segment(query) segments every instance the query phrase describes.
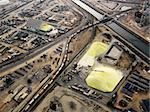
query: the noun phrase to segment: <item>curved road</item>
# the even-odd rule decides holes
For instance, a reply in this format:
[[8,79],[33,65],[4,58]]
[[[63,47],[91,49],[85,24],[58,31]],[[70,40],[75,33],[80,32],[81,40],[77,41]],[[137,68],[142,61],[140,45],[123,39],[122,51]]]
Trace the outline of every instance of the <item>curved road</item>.
[[16,58],[14,61],[9,64],[5,66],[4,65],[0,67],[0,75],[1,73],[0,77],[4,76],[6,74],[7,70],[9,70],[23,63],[25,63],[29,60],[45,51],[50,48],[54,45],[62,41],[62,39],[64,39],[68,37],[79,29],[83,27],[87,22],[87,21],[92,18],[87,18],[89,17],[87,13],[84,12],[83,15],[83,17],[80,25],[69,31],[65,34],[60,36],[55,40],[53,41],[55,42],[47,43],[46,45],[42,46],[38,49],[35,50],[31,52],[29,52],[17,57]]
[[[26,62],[28,60],[33,58],[33,56],[35,56],[40,53],[41,53],[50,48],[50,47],[66,38],[69,37],[68,39],[68,43],[67,43],[64,55],[64,57],[63,61],[58,70],[55,74],[52,80],[49,83],[49,80],[45,83],[41,87],[33,96],[30,100],[30,98],[26,98],[13,112],[19,112],[17,111],[21,112],[19,111],[25,112],[23,111],[28,112],[29,112],[29,103],[31,103],[35,100],[32,99],[40,97],[39,96],[39,94],[36,94],[41,90],[47,91],[46,90],[49,85],[51,85],[51,84],[56,77],[59,72],[61,71],[64,66],[64,64],[66,61],[67,57],[67,53],[70,41],[71,41],[71,37],[72,39],[75,35],[72,34],[77,34],[73,32],[78,32],[80,28],[81,29],[86,23],[87,25],[87,21],[90,20],[92,20],[91,16],[89,16],[86,12],[81,9],[77,9],[81,12],[82,12],[83,16],[84,15],[82,19],[81,24],[72,30],[68,32],[67,33],[67,34],[61,36],[54,42],[47,45],[38,51],[34,52],[28,56],[24,58],[24,60],[17,62],[16,61],[16,65]],[[12,66],[14,66],[13,64]],[[44,85],[44,89],[43,87]],[[10,67],[11,69],[11,66]]]
[[[69,43],[72,38],[73,37],[77,35],[79,33],[90,27],[92,27],[98,24],[105,23],[106,23],[114,18],[105,17],[107,18],[103,18],[99,21],[94,23],[95,24],[90,24],[86,26],[79,30],[75,33],[70,36],[68,42],[66,46],[66,53],[65,51],[64,55],[65,53],[63,62],[58,70],[52,80],[45,85],[43,89],[42,87],[42,91],[44,92],[40,94],[36,94],[34,98],[31,99],[25,107],[25,108],[22,109],[22,112],[28,112],[32,110],[34,106],[38,104],[38,102],[44,97],[41,95],[45,95],[43,93],[46,93],[47,92],[51,89],[52,85],[51,83],[53,83],[55,78],[56,78],[59,73],[60,72],[61,72],[63,67],[66,60],[67,54]],[[36,98],[41,97],[38,99]]]

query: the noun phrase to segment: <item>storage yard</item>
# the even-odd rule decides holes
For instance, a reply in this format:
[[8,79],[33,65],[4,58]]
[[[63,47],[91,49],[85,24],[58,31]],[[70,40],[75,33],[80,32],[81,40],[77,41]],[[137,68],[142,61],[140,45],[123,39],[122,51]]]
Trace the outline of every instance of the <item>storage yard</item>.
[[150,72],[149,61],[150,63],[149,46],[150,39],[149,32],[150,20],[149,15],[150,5],[148,0],[0,0],[0,112],[150,112],[150,91],[149,93]]

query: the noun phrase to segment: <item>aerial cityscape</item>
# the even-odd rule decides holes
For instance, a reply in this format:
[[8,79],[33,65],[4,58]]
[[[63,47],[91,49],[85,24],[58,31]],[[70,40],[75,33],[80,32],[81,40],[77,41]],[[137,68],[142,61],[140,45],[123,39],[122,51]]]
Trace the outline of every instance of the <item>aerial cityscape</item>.
[[150,112],[150,64],[149,66],[150,58],[150,33],[149,29],[150,23],[150,18],[149,14],[150,10],[150,5],[149,0],[0,0],[0,112]]

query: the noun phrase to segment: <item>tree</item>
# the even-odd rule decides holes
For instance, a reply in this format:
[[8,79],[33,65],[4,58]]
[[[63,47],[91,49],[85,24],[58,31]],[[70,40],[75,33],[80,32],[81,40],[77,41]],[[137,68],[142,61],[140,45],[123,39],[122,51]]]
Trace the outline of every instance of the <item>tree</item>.
[[68,103],[70,104],[69,105],[72,110],[76,110],[76,104],[72,101]]
[[29,78],[27,81],[28,84],[31,84],[32,82],[31,78],[30,80]]
[[50,109],[51,109],[56,111],[57,105],[56,107],[56,102],[55,104],[52,100],[50,103]]

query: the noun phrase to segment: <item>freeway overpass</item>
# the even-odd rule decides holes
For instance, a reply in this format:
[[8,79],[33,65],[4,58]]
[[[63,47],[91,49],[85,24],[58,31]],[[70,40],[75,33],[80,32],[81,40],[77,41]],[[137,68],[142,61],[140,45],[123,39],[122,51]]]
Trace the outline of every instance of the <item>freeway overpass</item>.
[[[107,23],[106,25],[120,36],[119,41],[120,41],[129,47],[133,49],[131,50],[138,56],[142,59],[146,61],[147,62],[149,62],[149,43],[141,37],[134,32],[128,29],[123,25],[117,21],[112,18],[114,20],[110,23]],[[103,13],[102,15],[102,12],[100,12],[95,9],[94,9],[92,5],[85,2],[86,1],[78,0],[72,0],[75,4],[79,6],[86,11],[92,15],[97,19],[100,21],[101,20],[105,17]],[[111,16],[108,16],[106,17],[111,18]]]
[[88,12],[97,19],[99,20],[103,19],[104,15],[101,14],[93,9],[92,8],[81,1],[79,0],[72,0],[74,3],[81,7],[86,11]]

